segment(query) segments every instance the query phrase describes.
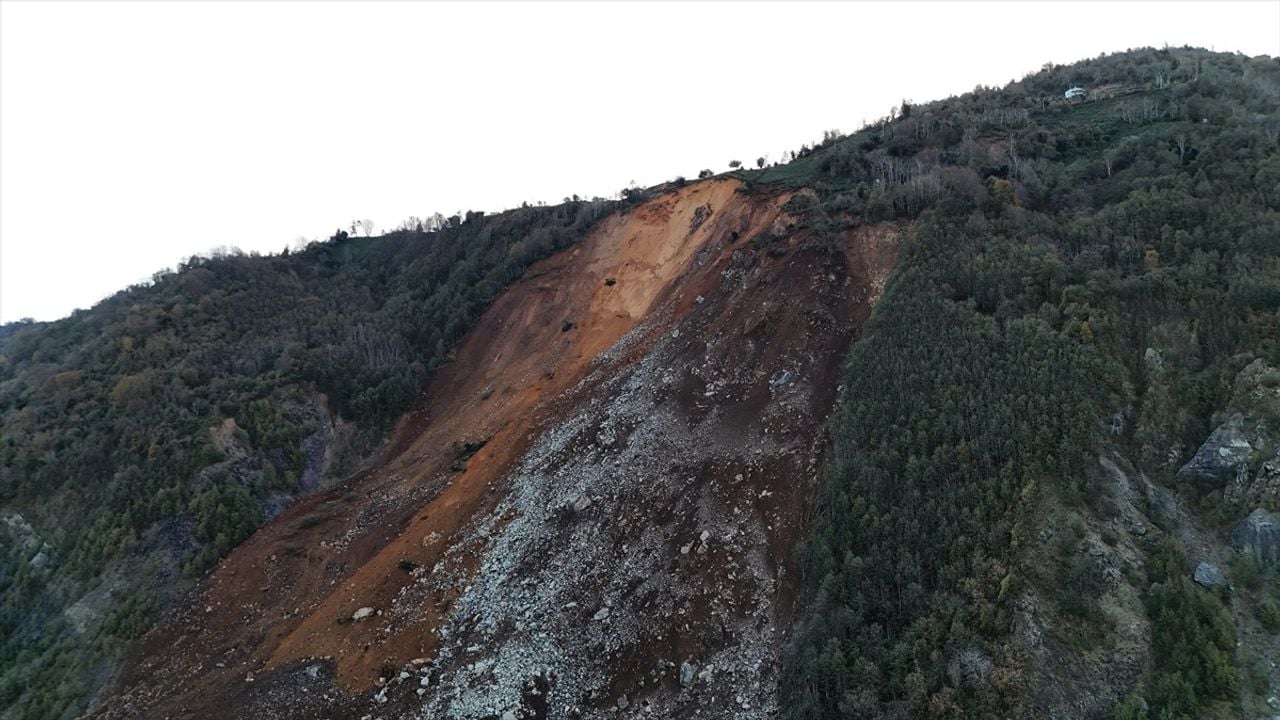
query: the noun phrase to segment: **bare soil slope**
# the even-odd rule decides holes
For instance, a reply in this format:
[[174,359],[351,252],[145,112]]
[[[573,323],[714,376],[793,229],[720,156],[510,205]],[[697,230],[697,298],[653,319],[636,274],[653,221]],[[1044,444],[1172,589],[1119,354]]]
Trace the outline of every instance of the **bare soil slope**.
[[834,241],[810,238],[783,209],[788,194],[744,192],[736,180],[715,180],[680,188],[605,221],[585,242],[536,265],[496,301],[427,388],[420,406],[400,423],[382,466],[299,502],[235,551],[181,608],[148,635],[114,693],[96,712],[103,717],[303,717],[556,718],[651,711],[659,717],[750,717],[770,715],[775,702],[777,658],[793,608],[791,550],[804,531],[842,356],[876,300],[897,252],[901,226],[864,227]]

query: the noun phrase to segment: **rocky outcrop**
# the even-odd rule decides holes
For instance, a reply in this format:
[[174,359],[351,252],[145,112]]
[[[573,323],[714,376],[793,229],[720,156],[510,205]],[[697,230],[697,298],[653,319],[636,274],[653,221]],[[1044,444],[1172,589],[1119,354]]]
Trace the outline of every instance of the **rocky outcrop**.
[[1244,416],[1236,413],[1214,431],[1192,458],[1176,473],[1180,479],[1219,479],[1233,476],[1238,473],[1241,466],[1246,466],[1253,448],[1244,433]]
[[1258,507],[1237,526],[1232,534],[1232,546],[1237,552],[1252,556],[1263,564],[1276,564],[1280,559],[1280,518]]
[[1261,464],[1254,476],[1250,480],[1247,466],[1243,464],[1237,467],[1237,471],[1224,493],[1224,500],[1230,504],[1250,506],[1280,507],[1280,447],[1272,457]]

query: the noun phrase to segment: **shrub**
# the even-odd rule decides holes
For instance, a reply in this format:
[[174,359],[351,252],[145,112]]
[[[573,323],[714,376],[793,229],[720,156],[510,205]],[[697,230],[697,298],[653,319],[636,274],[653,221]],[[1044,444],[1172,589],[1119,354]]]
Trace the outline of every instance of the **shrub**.
[[1276,634],[1280,633],[1280,605],[1274,600],[1270,598],[1266,598],[1259,602],[1256,609],[1256,616],[1265,629],[1272,634]]

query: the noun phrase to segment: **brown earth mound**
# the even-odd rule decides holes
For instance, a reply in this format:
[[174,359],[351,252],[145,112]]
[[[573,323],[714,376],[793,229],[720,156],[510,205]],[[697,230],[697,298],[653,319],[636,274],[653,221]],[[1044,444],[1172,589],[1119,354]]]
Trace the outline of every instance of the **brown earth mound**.
[[793,610],[791,551],[805,529],[841,359],[879,294],[895,256],[902,227],[863,227],[835,241],[813,239],[783,210],[788,193],[746,193],[736,180],[716,180],[683,187],[607,220],[584,242],[536,265],[496,301],[428,386],[419,407],[399,424],[382,467],[303,500],[254,535],[202,583],[189,604],[153,629],[98,714],[104,717],[295,717],[558,718],[647,711],[658,717],[765,717],[774,709],[779,651]]

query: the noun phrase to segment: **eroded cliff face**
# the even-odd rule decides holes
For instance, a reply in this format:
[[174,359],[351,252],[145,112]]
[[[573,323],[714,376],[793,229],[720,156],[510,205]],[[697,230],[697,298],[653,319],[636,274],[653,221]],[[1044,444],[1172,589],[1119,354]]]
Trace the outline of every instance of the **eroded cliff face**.
[[210,575],[190,602],[151,633],[114,694],[97,712],[106,717],[296,717],[559,718],[648,711],[659,717],[766,717],[775,707],[778,657],[794,608],[793,548],[805,529],[842,357],[878,296],[897,253],[900,225],[866,226],[835,239],[816,240],[785,209],[787,193],[748,194],[734,180],[715,180],[675,190],[605,221],[585,242],[535,266],[496,301],[427,388],[420,404],[396,429],[384,465],[305,499],[258,532]]

